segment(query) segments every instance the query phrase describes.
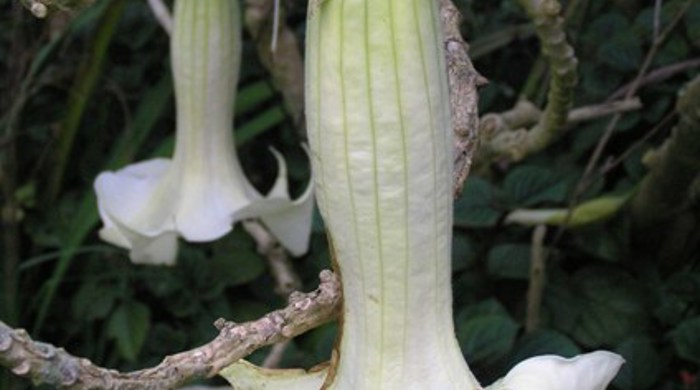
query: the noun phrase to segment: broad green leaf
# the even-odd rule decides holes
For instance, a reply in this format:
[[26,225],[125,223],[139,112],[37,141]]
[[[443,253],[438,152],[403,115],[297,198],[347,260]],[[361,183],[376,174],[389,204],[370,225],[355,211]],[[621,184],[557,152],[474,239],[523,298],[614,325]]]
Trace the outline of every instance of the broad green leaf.
[[691,5],[685,15],[685,27],[687,35],[691,42],[696,48],[700,48],[700,3],[697,2]]
[[530,245],[520,244],[502,244],[492,248],[489,252],[487,262],[487,268],[489,275],[497,277],[515,279],[529,279],[530,260],[531,256],[531,249]]
[[627,31],[610,38],[603,40],[597,52],[598,59],[616,69],[622,71],[632,71],[637,69],[641,63],[642,59],[642,43],[638,36],[631,31]]
[[266,261],[256,252],[249,248],[242,247],[233,243],[229,244],[224,242],[215,244],[214,251],[214,255],[210,262],[214,272],[213,275],[219,280],[230,286],[245,284],[259,277],[265,272],[266,266]]
[[589,348],[596,348],[606,345],[616,344],[629,336],[642,333],[648,320],[645,298],[641,286],[626,273],[608,268],[597,267],[585,269],[577,273],[574,279],[574,290],[580,301],[579,314],[572,335],[578,342]]
[[475,318],[488,315],[499,315],[508,318],[509,314],[506,308],[499,302],[495,299],[491,298],[469,306],[458,313],[457,322],[460,323],[465,323]]
[[187,332],[183,330],[177,329],[169,324],[163,323],[158,323],[153,326],[148,338],[144,346],[144,350],[155,354],[163,356],[184,350],[187,346],[188,336]]
[[629,221],[624,218],[616,218],[602,226],[598,225],[588,228],[580,230],[576,232],[576,240],[579,247],[586,252],[591,254],[598,258],[613,262],[617,262],[625,260],[629,252],[629,233]]
[[489,227],[495,225],[501,213],[495,208],[496,198],[496,192],[492,185],[487,181],[478,177],[471,177],[466,183],[462,196],[455,202],[454,209],[454,221],[457,226],[474,227]]
[[146,339],[150,324],[150,312],[147,306],[138,302],[132,301],[123,303],[113,312],[107,324],[107,333],[110,338],[114,339],[121,356],[125,359],[131,361],[135,361]]
[[465,357],[471,362],[478,364],[489,364],[494,362],[506,355],[513,346],[517,332],[518,326],[514,321],[507,317],[500,315],[490,314],[471,319],[457,329],[457,337]]
[[300,338],[299,339],[299,346],[312,354],[315,361],[316,362],[327,360],[329,356],[331,356],[338,332],[338,327],[336,323],[330,323],[311,330]]
[[550,169],[537,166],[523,166],[517,168],[508,174],[504,182],[504,190],[511,201],[517,206],[531,206],[543,202],[560,202],[566,199],[568,183]]
[[690,57],[690,48],[684,39],[675,38],[677,39],[670,39],[663,45],[654,58],[653,65],[655,67],[660,67],[665,65],[669,65],[686,60]]
[[640,390],[651,389],[658,380],[662,370],[662,362],[660,357],[651,340],[645,337],[633,338],[624,341],[616,347],[614,351],[622,356],[626,361],[613,383],[617,387],[622,390]]
[[201,309],[201,304],[197,296],[196,297],[191,290],[188,289],[182,290],[170,297],[165,301],[164,305],[168,312],[177,318],[186,318],[197,314]]
[[72,304],[74,317],[88,321],[105,318],[114,306],[114,302],[117,297],[117,290],[112,284],[106,283],[101,283],[89,282],[82,285],[73,298]]
[[270,84],[267,80],[259,80],[259,81],[243,86],[239,89],[235,105],[235,112],[236,116],[248,113],[254,110],[258,106],[272,97],[275,93]]
[[584,36],[585,41],[592,44],[598,44],[607,41],[611,37],[619,34],[629,29],[629,22],[627,18],[620,13],[614,12],[600,15],[587,26]]
[[700,364],[700,316],[683,321],[677,328],[672,331],[671,335],[674,346],[679,356],[696,364]]
[[262,112],[253,118],[243,123],[236,128],[236,136],[235,140],[236,146],[240,146],[244,144],[257,136],[270,130],[284,121],[286,117],[286,114],[281,106],[278,104]]
[[567,336],[554,330],[546,329],[541,329],[525,335],[516,343],[511,360],[511,366],[528,358],[540,355],[552,354],[570,358],[581,353],[580,348]]
[[476,260],[476,254],[471,239],[465,234],[459,234],[455,233],[453,236],[452,247],[452,271],[455,272],[470,268]]
[[232,315],[231,320],[238,322],[252,321],[261,317],[271,310],[269,306],[259,301],[244,299],[233,299],[231,306]]

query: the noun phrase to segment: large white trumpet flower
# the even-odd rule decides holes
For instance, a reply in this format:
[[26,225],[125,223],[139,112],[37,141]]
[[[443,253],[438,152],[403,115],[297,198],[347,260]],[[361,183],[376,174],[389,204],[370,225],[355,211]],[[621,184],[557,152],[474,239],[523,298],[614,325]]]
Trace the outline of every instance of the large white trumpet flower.
[[171,50],[177,113],[176,145],[173,159],[156,159],[134,164],[115,172],[103,172],[95,181],[100,215],[104,224],[99,236],[108,242],[130,249],[131,260],[138,263],[171,264],[175,261],[178,235],[195,242],[215,240],[229,232],[236,221],[246,218],[259,217],[286,248],[296,256],[307,250],[311,222],[312,194],[310,186],[298,200],[291,200],[288,194],[285,164],[281,156],[273,151],[279,165],[278,177],[271,191],[264,197],[249,183],[237,159],[232,130],[233,109],[241,56],[240,12],[237,0],[176,0]]
[[[343,296],[342,332],[323,390],[482,390],[461,354],[453,329],[450,262],[452,233],[452,154],[450,105],[439,18],[436,0],[311,0],[307,29],[307,121],[320,210],[327,226],[342,282]],[[608,383],[621,364],[606,352],[591,364],[590,356],[571,364],[544,359],[533,360],[517,368],[495,388],[514,390],[547,389],[600,390]],[[540,377],[543,371],[567,368],[558,374],[571,380],[533,382],[527,373]],[[588,381],[575,380],[586,375],[603,379]],[[539,388],[533,384],[556,384]]]

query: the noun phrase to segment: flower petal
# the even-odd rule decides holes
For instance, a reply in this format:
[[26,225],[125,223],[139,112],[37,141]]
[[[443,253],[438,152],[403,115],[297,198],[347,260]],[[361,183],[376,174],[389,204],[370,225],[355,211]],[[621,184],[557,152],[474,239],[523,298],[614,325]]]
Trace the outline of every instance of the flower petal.
[[279,198],[284,201],[276,211],[273,207],[267,210],[261,210],[260,217],[263,222],[271,232],[290,253],[295,256],[302,256],[308,249],[312,223],[312,212],[314,203],[313,188],[313,182],[309,182],[304,193],[295,200],[291,200],[288,192],[286,164],[281,154],[274,149],[270,149],[278,162],[278,176],[275,183],[266,198],[269,203]]
[[321,388],[328,373],[328,367],[312,369],[308,371],[301,369],[269,369],[256,366],[244,360],[239,361],[223,369],[218,374],[225,378],[236,390],[256,390],[260,389],[275,390],[316,390]]
[[570,359],[552,355],[544,355],[528,359],[518,364],[503,378],[487,388],[489,390],[604,390],[617,373],[624,361],[620,355],[605,351],[597,351],[591,353],[580,355]]

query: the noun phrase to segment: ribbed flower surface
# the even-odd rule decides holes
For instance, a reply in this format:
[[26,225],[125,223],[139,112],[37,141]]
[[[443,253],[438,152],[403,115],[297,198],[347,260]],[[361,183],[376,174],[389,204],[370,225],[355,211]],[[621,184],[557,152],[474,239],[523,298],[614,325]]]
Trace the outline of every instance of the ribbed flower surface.
[[310,3],[307,37],[307,120],[320,208],[332,240],[343,283],[344,301],[343,327],[336,372],[326,380],[330,389],[415,389],[468,390],[478,388],[461,354],[453,332],[450,280],[450,254],[452,221],[450,116],[449,100],[436,2],[432,0],[328,0]]

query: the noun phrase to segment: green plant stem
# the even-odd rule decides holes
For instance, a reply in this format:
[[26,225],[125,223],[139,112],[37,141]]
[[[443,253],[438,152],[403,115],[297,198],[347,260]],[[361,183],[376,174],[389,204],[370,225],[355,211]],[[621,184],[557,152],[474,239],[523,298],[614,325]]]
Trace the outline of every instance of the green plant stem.
[[696,76],[681,94],[677,106],[677,112],[680,118],[677,126],[672,135],[656,154],[650,172],[643,182],[639,192],[632,202],[632,216],[640,229],[652,229],[660,223],[676,217],[678,213],[689,205],[688,197],[690,188],[700,171],[700,76]]
[[50,203],[54,202],[61,190],[67,165],[70,159],[71,152],[90,97],[94,90],[102,71],[108,48],[118,22],[123,12],[126,0],[114,0],[109,5],[100,19],[98,28],[91,49],[78,69],[77,76],[69,95],[68,110],[60,126],[61,131],[59,136],[58,145],[54,167],[49,177],[51,178],[48,184],[48,199]]
[[521,5],[525,8],[535,25],[535,29],[542,45],[542,51],[549,64],[551,72],[547,105],[539,122],[529,133],[527,146],[530,153],[541,150],[552,142],[565,126],[569,110],[573,100],[573,89],[578,80],[577,71],[578,61],[575,56],[573,48],[568,44],[564,30],[564,19],[560,16],[561,6],[557,0],[534,1],[530,0],[520,0]]

